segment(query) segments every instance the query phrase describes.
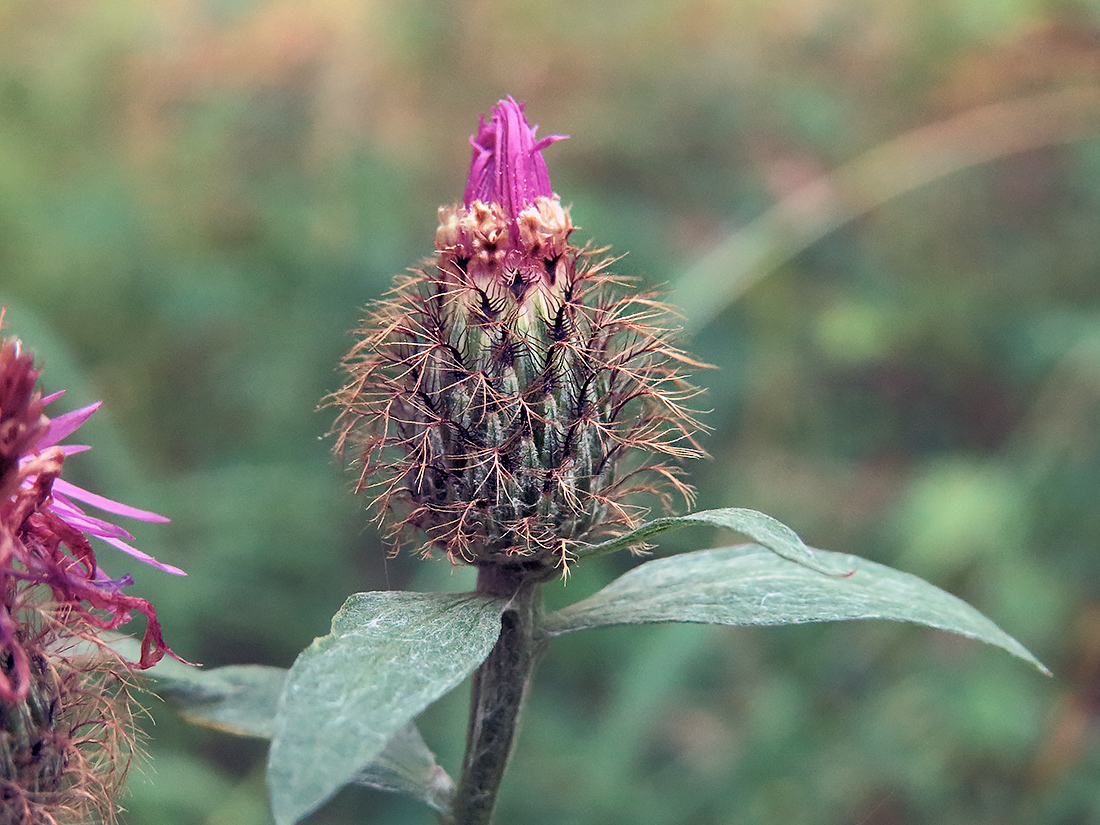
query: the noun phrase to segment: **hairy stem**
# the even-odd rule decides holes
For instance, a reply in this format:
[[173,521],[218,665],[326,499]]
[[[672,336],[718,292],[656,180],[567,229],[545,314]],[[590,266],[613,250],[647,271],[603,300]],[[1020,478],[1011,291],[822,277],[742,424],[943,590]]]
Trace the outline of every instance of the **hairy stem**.
[[455,825],[487,825],[490,821],[501,781],[511,753],[519,715],[537,656],[544,642],[538,627],[541,609],[541,584],[492,566],[485,566],[479,571],[478,591],[487,595],[510,596],[511,600],[502,617],[502,633],[485,662],[474,673],[466,751],[461,775],[454,795],[453,812]]

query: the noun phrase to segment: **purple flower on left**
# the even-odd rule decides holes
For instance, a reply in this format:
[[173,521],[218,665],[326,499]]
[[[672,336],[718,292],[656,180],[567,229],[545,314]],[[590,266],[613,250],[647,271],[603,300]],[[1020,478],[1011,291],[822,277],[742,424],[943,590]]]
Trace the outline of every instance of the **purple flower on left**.
[[148,600],[122,592],[133,582],[129,575],[112,579],[99,567],[89,536],[98,538],[137,559],[174,575],[184,575],[182,569],[160,562],[126,542],[134,537],[121,526],[86,513],[77,502],[111,514],[151,522],[167,522],[165,517],[108,499],[73,485],[60,477],[64,459],[89,447],[61,444],[99,408],[99,402],[50,419],[43,410],[61,395],[60,391],[44,398],[36,385],[40,371],[15,337],[0,339],[0,665],[0,700],[23,701],[34,682],[36,635],[27,631],[28,622],[77,629],[76,636],[94,634],[96,630],[114,630],[129,621],[136,610],[147,618],[139,660],[131,665],[141,669],[151,667],[166,654],[174,655],[164,640],[154,607]]

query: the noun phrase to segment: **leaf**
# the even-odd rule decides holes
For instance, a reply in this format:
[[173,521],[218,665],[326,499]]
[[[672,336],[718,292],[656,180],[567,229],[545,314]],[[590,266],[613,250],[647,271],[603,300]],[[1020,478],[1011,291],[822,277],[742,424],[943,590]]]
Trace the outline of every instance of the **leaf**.
[[442,813],[449,814],[455,787],[454,782],[444,769],[436,763],[435,756],[427,746],[415,725],[410,723],[395,734],[388,742],[382,753],[354,778],[354,783],[381,790],[407,794]]
[[[188,666],[166,658],[153,668],[139,673],[150,682],[157,693],[179,709],[183,718],[192,723],[234,734],[268,739],[272,737],[278,701],[288,674],[286,669],[261,666],[230,666],[208,670]],[[415,725],[410,723],[394,735],[383,750],[353,781],[376,789],[406,794],[440,812],[448,812],[455,785],[444,769],[438,765]],[[124,654],[140,650],[139,642],[127,636],[112,642],[114,648]]]
[[292,825],[317,808],[344,785],[353,781],[382,751],[388,741],[429,704],[455,687],[485,659],[499,636],[505,601],[473,595],[376,592],[352,595],[333,619],[331,635],[316,639],[292,665],[278,708],[268,766],[268,781],[277,825]]
[[[209,669],[182,663],[167,656],[151,669],[136,672],[138,676],[150,683],[150,689],[178,708],[187,721],[233,734],[261,738],[271,738],[277,700],[283,688],[287,673],[286,669],[256,665],[238,665]],[[140,643],[132,637],[119,635],[110,640],[111,647],[125,659],[135,661],[140,652]]]
[[846,576],[851,569],[837,569],[829,566],[809,548],[793,530],[774,518],[758,511],[742,508],[719,508],[676,517],[660,518],[644,524],[630,532],[598,544],[588,546],[577,551],[577,558],[597,556],[642,543],[659,534],[691,525],[706,524],[732,529],[750,538],[784,558],[827,575]]
[[552,636],[600,626],[657,622],[690,622],[733,625],[777,625],[824,621],[879,618],[919,623],[977,639],[1001,647],[1049,674],[1048,670],[1025,648],[972,606],[919,578],[855,556],[819,550],[812,551],[822,564],[853,572],[843,577],[824,575],[779,557],[756,544],[700,551],[649,561],[630,571],[590,597],[547,616],[545,630]]
[[174,674],[166,678],[159,672],[160,664],[148,674],[155,684],[155,689],[163,698],[180,708],[181,716],[189,722],[236,735],[269,739],[273,736],[276,706],[288,673],[286,669],[256,665],[239,665],[196,671],[192,678],[185,680],[177,679]]

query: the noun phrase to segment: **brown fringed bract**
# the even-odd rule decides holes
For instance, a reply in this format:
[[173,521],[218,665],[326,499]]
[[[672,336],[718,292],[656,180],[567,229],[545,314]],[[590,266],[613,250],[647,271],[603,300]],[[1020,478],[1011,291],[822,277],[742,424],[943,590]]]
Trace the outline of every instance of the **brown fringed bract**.
[[[30,688],[25,699],[0,699],[0,825],[82,825],[89,822],[114,823],[118,810],[118,800],[134,756],[139,754],[135,710],[142,712],[132,697],[131,668],[97,637],[97,629],[73,614],[63,623],[32,603],[18,609],[21,620],[20,643],[29,654]],[[0,663],[7,676],[11,659]],[[27,589],[22,597],[34,595]]]

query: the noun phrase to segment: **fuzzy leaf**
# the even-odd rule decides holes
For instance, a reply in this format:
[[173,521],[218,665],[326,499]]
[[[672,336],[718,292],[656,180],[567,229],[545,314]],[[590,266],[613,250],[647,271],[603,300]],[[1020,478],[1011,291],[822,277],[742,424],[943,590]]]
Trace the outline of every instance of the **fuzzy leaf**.
[[268,781],[277,825],[292,825],[320,806],[341,787],[355,780],[382,751],[388,741],[428,705],[456,686],[485,659],[499,636],[505,601],[472,595],[375,592],[352,595],[333,619],[331,634],[315,640],[294,662],[278,707],[268,766]]
[[845,576],[851,569],[840,569],[829,563],[836,560],[819,557],[799,537],[793,530],[774,518],[758,511],[742,508],[719,508],[676,517],[660,518],[642,525],[630,532],[601,543],[587,546],[577,551],[577,558],[598,556],[645,542],[662,533],[688,526],[703,524],[732,529],[752,539],[782,557],[827,575]]
[[[180,710],[181,716],[192,723],[238,735],[271,739],[276,705],[286,679],[287,669],[256,665],[239,665],[209,669],[183,663],[167,657],[152,668],[136,673],[148,682],[151,690]],[[132,637],[120,635],[110,641],[111,647],[126,659],[133,661],[140,652],[140,643]]]
[[850,576],[823,575],[801,564],[795,564],[756,544],[687,553],[650,561],[630,571],[590,597],[547,616],[545,628],[551,636],[607,625],[661,622],[690,622],[733,625],[777,625],[824,621],[879,618],[919,623],[967,636],[1001,647],[1049,674],[1046,668],[1026,649],[972,606],[919,578],[855,556],[819,550],[812,551],[823,566],[850,571]]

